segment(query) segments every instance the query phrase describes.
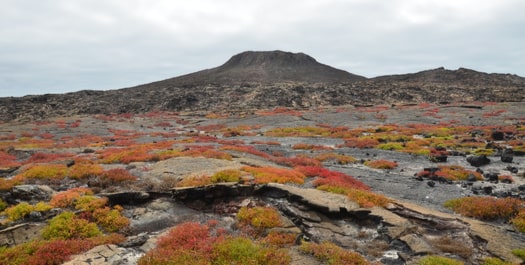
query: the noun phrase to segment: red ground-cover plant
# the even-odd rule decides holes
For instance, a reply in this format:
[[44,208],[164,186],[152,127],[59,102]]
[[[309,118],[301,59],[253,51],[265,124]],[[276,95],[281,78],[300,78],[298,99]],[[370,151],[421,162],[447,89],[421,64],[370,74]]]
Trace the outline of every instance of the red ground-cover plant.
[[117,244],[123,242],[126,238],[118,233],[85,239],[70,239],[66,240],[62,239],[52,240],[41,240],[33,241],[0,250],[0,264],[11,265],[57,265],[62,264],[68,260],[70,256],[84,252],[96,246],[106,244]]
[[304,166],[321,166],[321,165],[320,161],[315,159],[304,156],[295,156],[291,157],[274,157],[270,158],[270,160],[278,164],[291,167]]
[[166,236],[161,237],[158,241],[156,248],[151,250],[138,260],[138,265],[186,264],[209,265],[213,257],[213,245],[220,239],[212,235],[208,226],[191,222],[181,224],[170,230]]
[[303,174],[308,177],[317,177],[314,181],[314,185],[317,186],[327,185],[337,187],[353,188],[357,189],[366,190],[370,190],[370,187],[358,180],[346,174],[336,171],[332,171],[322,167],[313,167],[308,166],[304,167],[296,167],[295,169]]
[[379,169],[393,169],[397,167],[398,166],[397,162],[381,159],[379,160],[375,160],[367,161],[363,164],[365,165],[372,168]]
[[17,157],[13,155],[11,155],[5,152],[0,150],[0,168],[12,168],[21,166],[21,163],[17,161]]
[[65,160],[71,158],[75,156],[75,154],[71,153],[49,153],[37,152],[32,155],[31,156],[25,163],[46,163]]
[[305,175],[299,171],[292,169],[281,168],[271,167],[259,167],[245,166],[240,169],[243,171],[248,172],[253,175],[256,183],[268,183],[272,182],[279,183],[292,183],[303,184],[304,182]]
[[466,216],[484,220],[495,220],[500,219],[507,220],[515,215],[525,206],[522,200],[515,198],[502,198],[475,196],[477,197],[464,197],[450,200],[445,202],[444,206],[451,209],[456,212]]

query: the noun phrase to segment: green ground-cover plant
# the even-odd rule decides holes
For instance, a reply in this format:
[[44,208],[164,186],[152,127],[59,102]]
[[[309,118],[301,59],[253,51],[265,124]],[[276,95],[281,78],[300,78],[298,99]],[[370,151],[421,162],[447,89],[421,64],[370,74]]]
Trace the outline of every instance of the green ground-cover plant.
[[331,265],[366,265],[371,264],[366,259],[359,254],[350,250],[346,250],[330,242],[317,243],[303,242],[302,243],[299,249],[303,252],[312,255],[321,261]]
[[504,261],[498,258],[492,257],[488,257],[490,258],[485,258],[483,261],[483,265],[515,265],[511,262]]
[[524,261],[525,261],[525,249],[513,249],[512,252],[513,254]]
[[426,256],[421,259],[418,264],[421,265],[462,265],[465,263],[463,262],[455,259],[434,255],[429,255],[431,256]]

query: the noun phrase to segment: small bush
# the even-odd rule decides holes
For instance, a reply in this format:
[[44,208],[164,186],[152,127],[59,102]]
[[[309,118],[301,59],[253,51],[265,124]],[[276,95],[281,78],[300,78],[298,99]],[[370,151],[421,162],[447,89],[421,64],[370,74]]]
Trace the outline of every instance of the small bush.
[[304,174],[298,171],[290,169],[270,167],[258,167],[244,166],[241,170],[251,173],[254,177],[256,183],[268,183],[272,182],[279,183],[292,183],[303,184],[305,178]]
[[47,164],[45,165],[35,165],[29,168],[25,171],[21,173],[21,177],[22,176],[26,178],[47,179],[45,178],[54,179],[60,179],[64,178],[67,174],[67,166],[63,164]]
[[70,178],[78,179],[82,179],[94,176],[98,176],[104,172],[103,168],[100,165],[87,162],[84,162],[80,163],[76,163],[68,169],[68,173],[67,173]]
[[453,259],[440,256],[436,256],[432,255],[430,256],[426,256],[421,259],[418,264],[421,265],[463,265],[464,263],[460,261]]
[[469,217],[472,217],[484,220],[491,220],[502,219],[507,220],[519,212],[517,211],[523,206],[523,202],[516,198],[505,198],[483,197],[462,197],[464,198],[453,199],[445,202],[444,206],[451,209],[456,212]]
[[179,181],[176,186],[179,187],[192,187],[203,186],[212,184],[212,181],[210,176],[202,175],[204,176],[188,176]]
[[222,182],[239,182],[242,174],[242,172],[238,170],[232,169],[227,169],[229,170],[224,170],[217,172],[211,176],[211,182],[215,183]]
[[53,207],[60,208],[66,208],[72,206],[73,206],[75,200],[79,199],[82,195],[91,195],[94,193],[88,188],[74,188],[69,190],[57,193],[51,199],[49,204]]
[[85,219],[81,219],[77,218],[73,212],[64,212],[51,219],[48,226],[43,229],[42,234],[43,239],[61,239],[84,238],[88,238],[101,235],[102,234],[95,223],[91,223]]
[[273,208],[269,207],[254,207],[250,208],[246,207],[242,207],[237,214],[237,218],[242,225],[249,225],[253,227],[257,230],[261,232],[266,229],[269,228],[277,227],[282,225],[279,212]]
[[303,252],[312,255],[318,259],[331,265],[366,265],[370,264],[366,259],[357,253],[344,249],[330,242],[325,242],[318,244],[317,243],[303,242],[299,249]]
[[365,165],[372,168],[379,169],[393,169],[397,167],[398,165],[397,163],[392,161],[386,160],[374,160],[370,161],[367,161],[363,164]]
[[102,227],[104,231],[109,232],[116,232],[128,227],[130,223],[129,219],[122,215],[118,208],[111,209],[108,207],[102,207],[104,208],[95,209],[93,212],[93,217],[96,223]]
[[34,208],[33,206],[26,202],[22,202],[18,204],[10,207],[5,210],[9,220],[14,221],[25,218],[31,212],[35,209]]
[[273,245],[271,246],[284,247],[294,245],[298,235],[295,233],[288,232],[270,231],[263,239],[262,241],[266,244]]
[[289,264],[292,260],[285,250],[280,250],[275,248],[265,247],[255,243],[246,238],[238,237],[233,237],[217,243],[214,247],[214,254],[215,258],[212,264],[221,265],[242,265],[249,264],[280,265]]

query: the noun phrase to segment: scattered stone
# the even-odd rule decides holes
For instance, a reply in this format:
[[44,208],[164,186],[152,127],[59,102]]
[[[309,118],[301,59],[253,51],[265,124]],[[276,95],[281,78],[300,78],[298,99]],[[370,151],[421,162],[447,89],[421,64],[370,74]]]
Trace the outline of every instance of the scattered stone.
[[513,163],[514,153],[513,149],[509,148],[505,148],[507,149],[504,149],[501,155],[501,161],[507,163]]
[[419,236],[415,234],[409,234],[398,238],[402,241],[407,244],[412,251],[417,255],[424,254],[429,254],[434,252],[434,251],[431,245],[422,238]]
[[10,195],[12,199],[26,201],[34,202],[43,201],[49,201],[54,193],[55,191],[47,185],[18,185],[12,188]]
[[471,156],[467,157],[467,161],[470,165],[476,167],[480,167],[488,164],[492,161],[485,155],[480,155],[482,156]]
[[500,141],[504,140],[504,137],[505,135],[503,131],[494,130],[491,135],[492,139],[496,141]]
[[427,182],[427,185],[430,187],[434,187],[435,186],[435,182],[431,180]]
[[475,175],[471,174],[468,175],[466,180],[469,182],[473,182],[477,181],[477,179]]

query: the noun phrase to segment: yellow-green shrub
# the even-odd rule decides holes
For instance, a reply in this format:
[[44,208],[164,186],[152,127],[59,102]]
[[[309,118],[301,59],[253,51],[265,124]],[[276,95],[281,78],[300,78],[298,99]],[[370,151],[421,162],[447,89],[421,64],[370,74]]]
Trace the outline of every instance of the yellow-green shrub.
[[240,237],[233,237],[217,243],[214,247],[214,254],[215,258],[212,264],[219,265],[228,265],[237,264],[239,265],[250,264],[279,265],[290,264],[291,259],[286,250],[262,246],[246,238]]
[[84,238],[88,238],[100,235],[102,234],[95,223],[92,223],[84,219],[79,218],[72,212],[67,211],[58,215],[51,219],[48,226],[43,229],[42,234],[43,239],[61,239]]
[[242,207],[237,214],[237,218],[241,224],[245,225],[249,225],[259,230],[263,230],[269,228],[281,226],[281,221],[279,212],[273,208],[269,207],[254,207],[250,208],[246,207]]
[[217,172],[211,176],[211,180],[213,183],[224,182],[239,182],[242,174],[242,172],[238,170],[232,169],[227,169],[229,170],[224,170]]
[[18,204],[10,207],[5,210],[9,220],[14,221],[16,221],[23,218],[35,209],[34,208],[33,206],[26,202],[22,202]]

